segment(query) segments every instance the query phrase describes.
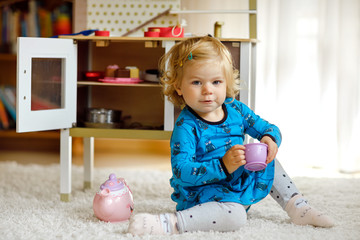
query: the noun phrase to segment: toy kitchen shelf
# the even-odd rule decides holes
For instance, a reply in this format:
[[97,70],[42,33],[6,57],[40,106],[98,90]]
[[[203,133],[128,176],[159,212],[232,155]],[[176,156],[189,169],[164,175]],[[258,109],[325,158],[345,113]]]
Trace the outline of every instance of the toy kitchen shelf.
[[[65,201],[70,201],[71,189],[72,137],[82,137],[84,141],[84,183],[85,189],[91,187],[93,178],[94,152],[94,138],[154,139],[170,139],[176,116],[176,112],[173,106],[162,94],[162,90],[159,83],[146,82],[134,84],[105,83],[85,80],[82,75],[87,71],[104,71],[108,65],[116,64],[120,67],[135,66],[141,71],[149,69],[157,69],[159,60],[180,38],[107,37],[62,36],[58,38],[18,38],[17,79],[17,132],[27,132],[60,129],[60,164],[61,168],[60,183],[60,200]],[[220,39],[228,48],[232,54],[235,67],[240,70],[240,77],[247,87],[240,92],[240,100],[252,107],[254,106],[255,58],[256,39]],[[139,123],[141,129],[134,129],[126,125],[122,128],[95,128],[85,127],[86,113],[87,108],[102,108],[120,110],[123,116],[130,116],[132,122]]]

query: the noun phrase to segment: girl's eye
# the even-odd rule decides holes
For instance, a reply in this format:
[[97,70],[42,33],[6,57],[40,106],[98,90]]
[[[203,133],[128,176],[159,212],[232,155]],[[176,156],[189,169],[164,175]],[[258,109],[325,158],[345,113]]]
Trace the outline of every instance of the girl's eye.
[[216,80],[212,83],[215,85],[221,84],[223,82],[220,80]]
[[202,83],[199,81],[194,81],[193,80],[192,85],[200,85]]

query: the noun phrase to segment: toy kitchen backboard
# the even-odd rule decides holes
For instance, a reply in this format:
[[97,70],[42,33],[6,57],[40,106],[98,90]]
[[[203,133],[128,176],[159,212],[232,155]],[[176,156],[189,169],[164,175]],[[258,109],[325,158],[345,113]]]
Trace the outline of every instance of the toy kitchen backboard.
[[[137,27],[170,8],[173,10],[180,10],[180,0],[88,0],[87,5],[87,28],[92,29],[105,30],[110,31],[110,36],[120,36]],[[148,27],[167,27],[176,25],[178,22],[178,16],[169,14],[156,20],[139,30],[129,35],[134,37],[143,36]]]

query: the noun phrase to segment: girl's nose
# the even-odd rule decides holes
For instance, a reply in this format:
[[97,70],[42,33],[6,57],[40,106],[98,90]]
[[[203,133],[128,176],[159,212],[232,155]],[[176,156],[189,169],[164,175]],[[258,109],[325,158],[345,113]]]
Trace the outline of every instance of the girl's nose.
[[202,88],[202,94],[205,95],[211,95],[213,92],[211,84],[204,84]]

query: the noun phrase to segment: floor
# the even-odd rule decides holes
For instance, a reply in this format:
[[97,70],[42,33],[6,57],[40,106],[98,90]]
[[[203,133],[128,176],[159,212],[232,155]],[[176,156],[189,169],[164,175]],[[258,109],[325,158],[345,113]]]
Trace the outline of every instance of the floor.
[[[170,156],[169,141],[159,140],[118,140],[96,139],[95,140],[94,167],[116,167],[157,169],[158,170],[170,170]],[[21,164],[50,164],[59,163],[60,159],[59,151],[54,150],[48,151],[40,150],[42,151],[18,150],[8,150],[0,149],[0,161],[15,161]],[[82,166],[83,164],[83,159],[82,142],[78,142],[75,147],[73,144],[73,155],[72,164]]]

